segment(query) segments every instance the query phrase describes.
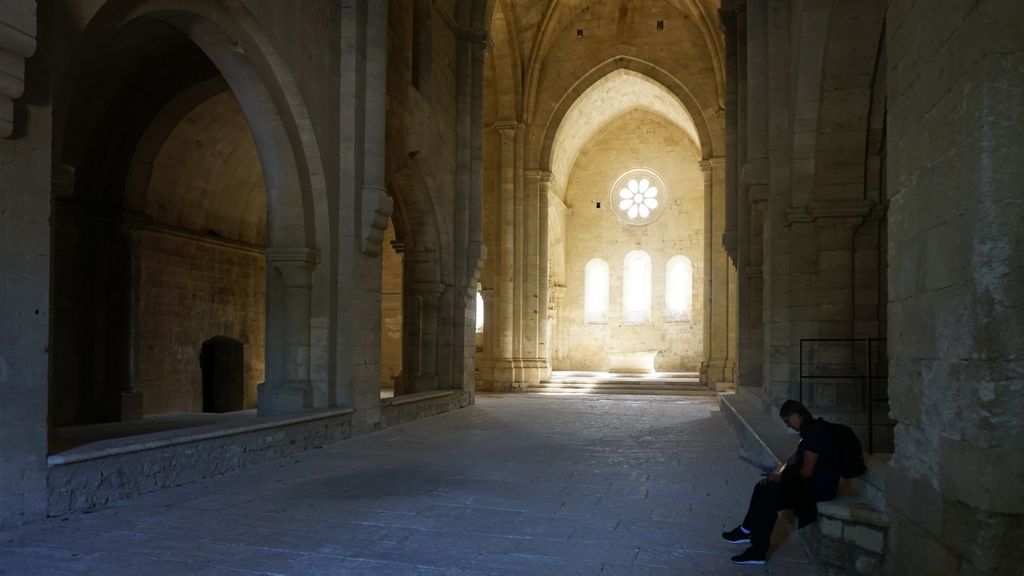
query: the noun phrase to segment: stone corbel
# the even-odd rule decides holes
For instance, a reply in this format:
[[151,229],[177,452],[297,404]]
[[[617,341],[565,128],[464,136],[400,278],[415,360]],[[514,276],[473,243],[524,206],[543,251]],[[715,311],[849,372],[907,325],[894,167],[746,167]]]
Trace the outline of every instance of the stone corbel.
[[380,256],[381,252],[384,233],[393,210],[393,201],[387,194],[384,188],[374,187],[365,187],[362,192],[361,213],[361,242],[361,253],[372,256]]
[[477,241],[469,242],[468,253],[468,262],[470,271],[470,275],[466,293],[469,298],[473,298],[476,291],[476,289],[487,255],[487,247],[481,242]]
[[824,219],[862,219],[871,213],[875,203],[870,200],[843,200],[832,202],[814,202],[809,205],[808,210],[812,218],[816,221]]
[[738,230],[727,230],[723,232],[721,237],[722,245],[731,258],[734,258],[738,245]]
[[25,86],[25,60],[36,51],[36,4],[34,0],[5,0],[3,9],[0,13],[0,138],[9,138],[14,132],[14,118],[13,101],[23,94]]

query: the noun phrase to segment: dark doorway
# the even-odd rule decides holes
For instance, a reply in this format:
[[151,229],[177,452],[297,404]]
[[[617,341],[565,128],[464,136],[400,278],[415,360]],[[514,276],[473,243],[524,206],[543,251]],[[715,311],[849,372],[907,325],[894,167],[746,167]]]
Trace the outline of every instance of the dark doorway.
[[200,359],[203,385],[203,412],[225,412],[242,410],[244,406],[243,345],[240,341],[219,335],[203,343]]

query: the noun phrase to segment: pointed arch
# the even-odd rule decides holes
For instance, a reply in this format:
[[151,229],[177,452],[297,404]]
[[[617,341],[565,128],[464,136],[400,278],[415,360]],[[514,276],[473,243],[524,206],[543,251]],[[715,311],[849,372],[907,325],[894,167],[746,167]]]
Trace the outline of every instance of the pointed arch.
[[[567,13],[569,3],[562,0],[552,0],[548,6],[531,48],[529,61],[525,70],[525,102],[524,117],[531,123],[537,110],[535,105],[541,77],[541,72],[549,50],[554,41],[554,37]],[[698,0],[670,0],[671,5],[682,12],[689,12],[696,22],[713,65],[718,106],[724,110],[725,96],[725,65],[724,38],[719,31],[717,14],[708,14]]]
[[573,105],[587,90],[609,75],[625,70],[643,77],[650,82],[663,88],[674,98],[692,121],[692,125],[697,137],[701,157],[705,159],[715,156],[710,125],[696,99],[683,83],[663,69],[649,62],[629,56],[616,56],[601,63],[582,76],[560,99],[544,126],[535,162],[543,170],[551,171],[555,138],[562,124]]
[[434,201],[436,186],[434,178],[421,153],[417,151],[407,155],[399,168],[389,179],[387,189],[395,201],[396,209],[396,232],[400,232],[406,245],[406,253],[414,258],[413,270],[416,277],[414,281],[441,284],[451,284],[451,255],[452,245],[451,230],[441,224]]

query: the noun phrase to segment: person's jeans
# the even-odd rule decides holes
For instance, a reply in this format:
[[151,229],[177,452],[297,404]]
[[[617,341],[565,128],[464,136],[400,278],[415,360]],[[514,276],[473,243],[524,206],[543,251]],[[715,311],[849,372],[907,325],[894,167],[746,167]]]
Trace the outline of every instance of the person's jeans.
[[750,531],[750,537],[751,545],[755,552],[762,554],[767,553],[771,535],[778,515],[778,511],[784,508],[781,483],[768,481],[756,484],[753,491],[747,513],[743,521],[742,526]]

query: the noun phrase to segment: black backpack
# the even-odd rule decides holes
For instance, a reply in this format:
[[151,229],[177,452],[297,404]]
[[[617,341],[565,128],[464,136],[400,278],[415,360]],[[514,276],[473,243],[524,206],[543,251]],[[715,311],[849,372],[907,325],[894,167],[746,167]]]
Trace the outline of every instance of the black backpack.
[[852,478],[860,476],[865,472],[866,468],[864,463],[861,443],[851,428],[845,425],[831,422],[827,422],[829,430],[838,453],[838,465],[840,475],[844,478]]

